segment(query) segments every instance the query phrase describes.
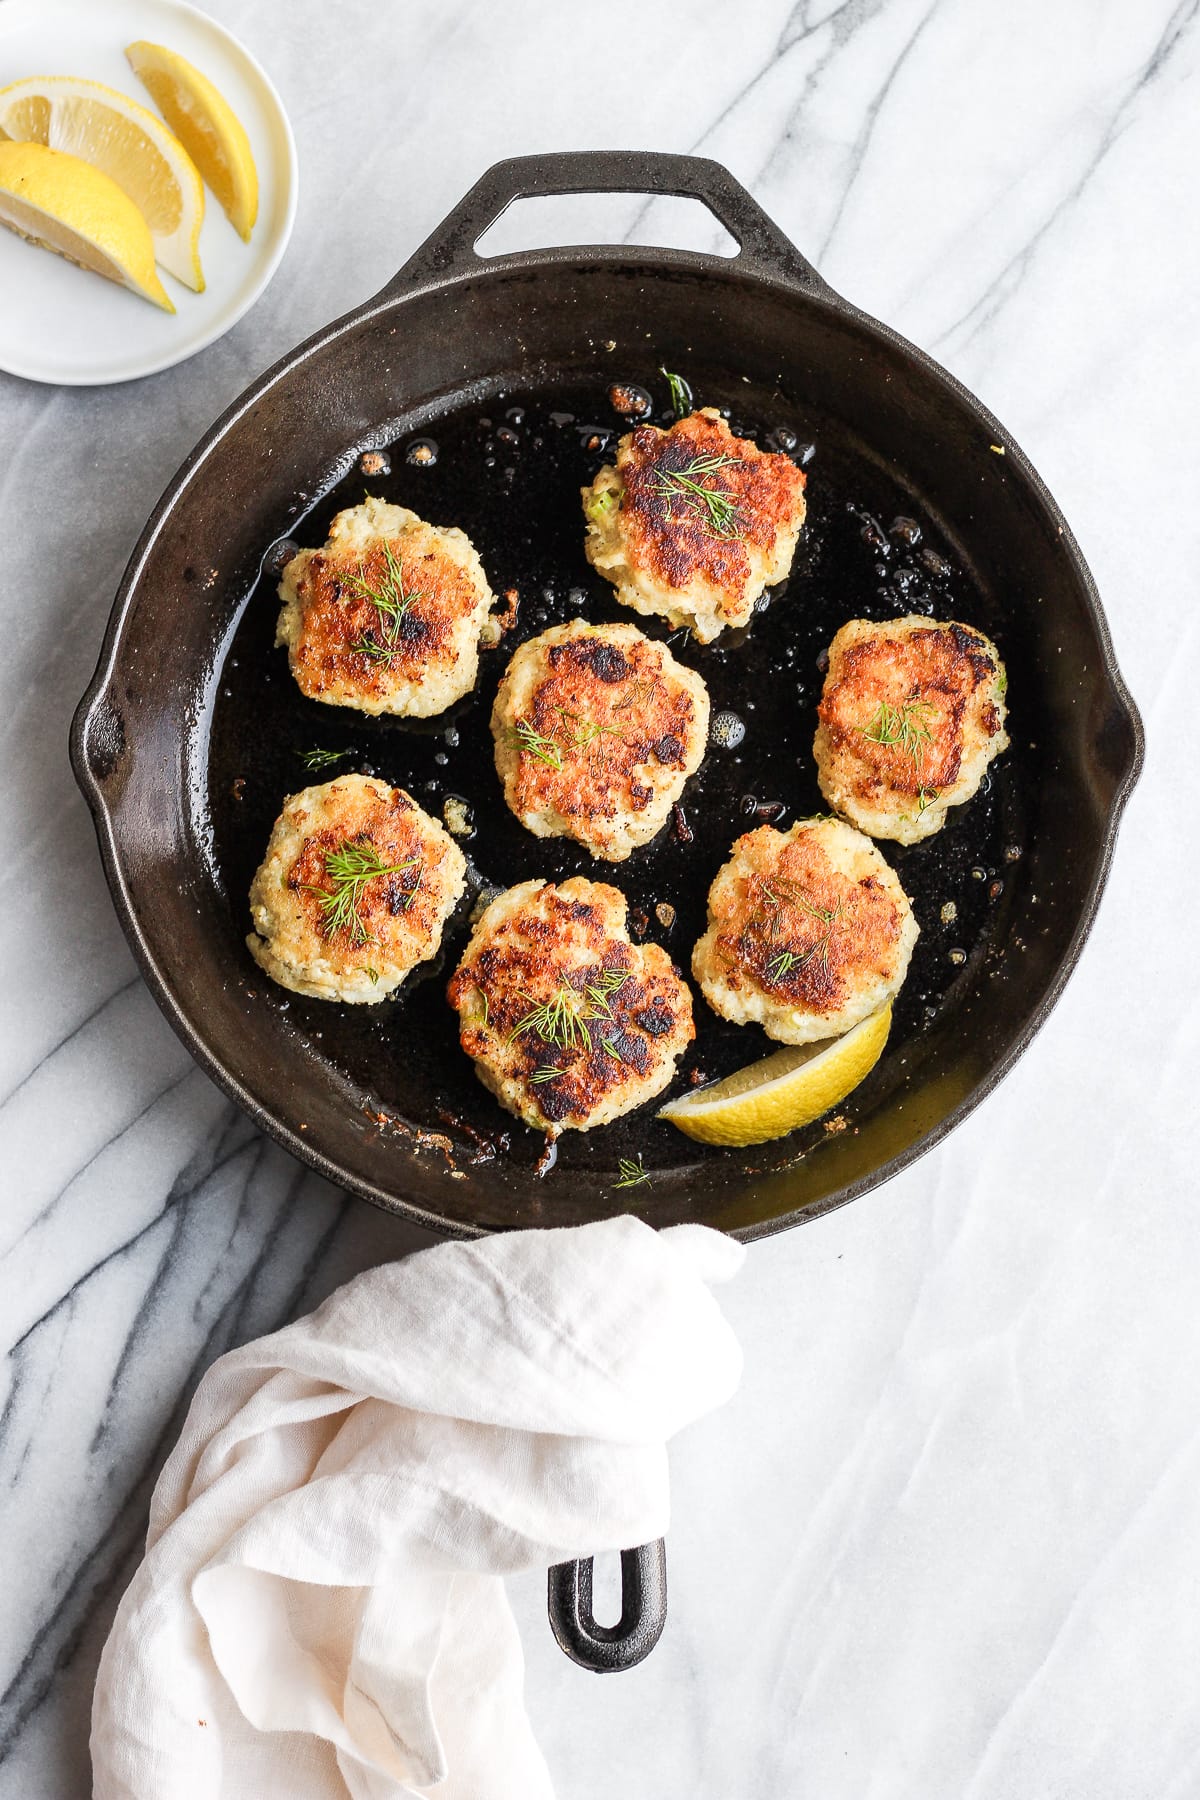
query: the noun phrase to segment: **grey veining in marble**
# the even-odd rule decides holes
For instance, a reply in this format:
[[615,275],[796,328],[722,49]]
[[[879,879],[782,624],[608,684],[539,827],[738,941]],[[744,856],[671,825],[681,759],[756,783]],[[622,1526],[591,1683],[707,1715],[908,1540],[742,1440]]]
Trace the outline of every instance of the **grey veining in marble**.
[[[725,1303],[748,1353],[740,1397],[675,1446],[671,1622],[659,1649],[637,1674],[597,1683],[567,1664],[547,1637],[540,1580],[518,1583],[532,1711],[564,1795],[671,1800],[790,1795],[826,1800],[1196,1800],[1200,1793],[1200,1191],[1195,1160],[1200,1039],[1192,846],[1200,463],[1200,237],[1193,222],[1200,135],[1198,1],[708,0],[601,10],[556,5],[209,0],[269,66],[292,113],[305,183],[297,231],[274,285],[234,331],[191,363],[122,389],[60,392],[0,376],[0,755],[0,1131],[0,1323],[8,1353],[0,1402],[0,1797],[69,1800],[86,1793],[90,1680],[116,1599],[137,1558],[150,1487],[198,1374],[223,1349],[306,1309],[353,1271],[422,1241],[307,1175],[253,1132],[191,1064],[140,984],[108,903],[89,820],[66,765],[66,736],[124,561],[160,489],[202,430],[248,380],[297,340],[376,289],[490,161],[529,150],[620,144],[697,151],[725,160],[838,289],[936,354],[1001,416],[1055,490],[1094,568],[1151,746],[1098,925],[1065,998],[1015,1073],[948,1142],[890,1187],[804,1231],[758,1246]],[[662,232],[665,208],[572,202],[576,235]]]

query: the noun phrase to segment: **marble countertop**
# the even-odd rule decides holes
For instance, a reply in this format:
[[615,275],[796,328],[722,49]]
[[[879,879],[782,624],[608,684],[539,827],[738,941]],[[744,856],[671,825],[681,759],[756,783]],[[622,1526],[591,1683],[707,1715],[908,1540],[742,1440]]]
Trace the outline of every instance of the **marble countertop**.
[[[563,1795],[673,1800],[803,1794],[830,1800],[1187,1800],[1200,1794],[1200,1431],[1200,1185],[1196,1177],[1197,941],[1185,877],[1196,706],[1186,674],[1200,638],[1195,601],[1200,424],[1200,239],[1192,222],[1200,137],[1198,1],[769,0],[645,1],[633,15],[529,0],[521,7],[340,3],[208,0],[273,72],[295,124],[304,183],[296,235],[274,285],[230,335],[191,362],[133,386],[62,392],[0,376],[2,970],[0,1320],[7,1354],[0,1420],[0,1797],[72,1800],[88,1792],[86,1720],[98,1651],[143,1539],[149,1492],[197,1377],[219,1352],[308,1308],[351,1273],[424,1240],[309,1176],[253,1130],[194,1067],[141,984],[107,899],[90,822],[67,765],[66,738],[126,556],[165,481],[212,418],[279,353],[376,289],[493,159],[557,147],[642,146],[704,153],[726,162],[839,290],[933,353],[1000,415],[1057,495],[1092,565],[1150,744],[1096,929],[1059,1007],[1004,1086],[932,1155],[855,1206],[757,1247],[723,1301],[747,1352],[739,1397],[673,1447],[672,1615],[662,1644],[637,1673],[598,1683],[566,1663],[547,1635],[541,1577],[517,1583],[532,1712]],[[628,232],[636,205],[574,201],[579,237]]]

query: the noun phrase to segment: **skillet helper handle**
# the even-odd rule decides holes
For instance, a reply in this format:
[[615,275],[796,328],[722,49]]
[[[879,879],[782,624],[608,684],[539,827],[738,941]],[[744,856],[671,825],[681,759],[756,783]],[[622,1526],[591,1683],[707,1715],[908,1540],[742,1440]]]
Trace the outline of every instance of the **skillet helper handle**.
[[[829,294],[827,284],[747,191],[719,162],[700,157],[639,150],[559,152],[508,159],[493,165],[425,241],[381,293],[379,299],[396,297],[412,284],[440,277],[450,278],[514,259],[480,257],[473,247],[486,230],[518,199],[570,194],[624,192],[685,197],[702,202],[739,244],[738,256],[719,261],[740,270],[788,277],[815,294]],[[581,253],[575,246],[537,253],[540,258],[572,259]],[[695,253],[672,252],[685,260]]]
[[665,1544],[663,1539],[620,1553],[622,1614],[615,1627],[598,1626],[592,1612],[593,1558],[553,1565],[548,1575],[548,1612],[552,1631],[562,1651],[582,1667],[593,1672],[615,1672],[632,1668],[648,1656],[660,1637],[665,1624],[667,1604]]
[[103,805],[121,785],[126,767],[127,742],[124,719],[120,707],[107,682],[96,677],[76,710],[71,729],[70,752],[73,769],[94,812]]

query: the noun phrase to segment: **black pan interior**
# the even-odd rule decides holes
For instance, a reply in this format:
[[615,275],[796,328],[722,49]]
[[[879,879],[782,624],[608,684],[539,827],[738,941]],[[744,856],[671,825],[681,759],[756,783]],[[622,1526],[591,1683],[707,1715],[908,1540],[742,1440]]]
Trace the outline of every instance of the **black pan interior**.
[[[739,832],[766,820],[783,825],[823,809],[811,750],[824,647],[846,619],[914,612],[978,624],[1006,648],[1005,618],[943,519],[836,420],[778,394],[752,390],[731,370],[685,365],[698,403],[724,408],[735,432],[794,455],[808,474],[808,518],[793,571],[745,630],[705,648],[659,621],[637,621],[705,677],[715,714],[731,713],[746,733],[737,747],[711,746],[672,826],[621,866],[598,863],[570,840],[535,840],[506,810],[496,774],[488,722],[497,683],[512,649],[527,637],[570,617],[630,618],[584,559],[580,492],[629,426],[608,395],[611,383],[641,387],[661,424],[670,423],[667,387],[654,364],[620,361],[607,383],[527,385],[452,409],[369,454],[313,506],[288,540],[264,547],[264,565],[226,654],[212,725],[209,782],[214,876],[225,900],[230,952],[256,974],[241,941],[248,926],[246,892],[284,795],[340,770],[362,770],[405,788],[436,816],[449,795],[468,802],[476,830],[467,844],[474,890],[581,873],[616,883],[628,897],[635,935],[664,943],[684,970],[704,925],[706,889]],[[479,550],[496,592],[518,590],[518,626],[484,662],[475,694],[437,721],[374,720],[301,697],[275,644],[277,568],[296,543],[319,544],[334,513],[371,493],[412,508],[439,525],[461,525]],[[611,1191],[615,1202],[657,1210],[752,1167],[802,1172],[833,1132],[850,1131],[919,1064],[928,1035],[953,1010],[998,941],[1025,841],[1021,679],[1011,682],[1015,747],[939,836],[918,847],[883,846],[912,900],[922,930],[885,1059],[868,1083],[828,1121],[746,1154],[701,1148],[645,1108],[600,1131],[564,1134],[544,1191]],[[254,1001],[300,1034],[355,1104],[402,1138],[411,1126],[447,1134],[455,1160],[494,1155],[495,1181],[528,1180],[543,1151],[542,1139],[502,1113],[463,1057],[443,988],[468,936],[467,898],[438,958],[388,1002],[369,1008],[305,1000],[260,981]],[[722,1075],[776,1048],[758,1027],[729,1026],[710,1011],[696,990],[698,1035],[675,1086]],[[620,1160],[641,1160],[650,1182],[618,1190]],[[347,752],[334,770],[307,773],[305,751]]]
[[[266,1128],[352,1190],[455,1231],[572,1223],[633,1207],[660,1224],[695,1218],[753,1237],[857,1195],[937,1139],[1008,1067],[1051,1005],[1091,920],[1122,799],[1137,767],[1138,734],[1082,561],[1036,476],[992,418],[912,348],[835,299],[705,258],[589,251],[538,255],[431,285],[406,285],[301,349],[222,420],[167,492],[129,568],[98,678],[77,719],[75,762],[96,809],[111,883],[134,947],[169,1018],[208,1068]],[[912,898],[923,931],[885,1056],[836,1121],[747,1152],[704,1151],[644,1110],[609,1129],[562,1137],[556,1168],[539,1177],[540,1140],[499,1111],[459,1052],[443,981],[466,936],[462,919],[449,934],[444,965],[377,1009],[317,1004],[284,994],[259,974],[245,947],[248,882],[284,796],[312,780],[297,752],[318,747],[351,752],[340,768],[374,769],[436,811],[448,793],[468,800],[478,829],[466,847],[483,884],[581,871],[615,881],[683,968],[703,923],[705,890],[756,802],[778,803],[782,823],[821,808],[811,751],[821,652],[844,619],[916,611],[973,622],[995,637],[1008,663],[1011,746],[985,790],[927,845],[886,849]],[[529,837],[505,811],[486,726],[496,682],[514,643],[560,618],[619,616],[583,557],[579,492],[624,426],[607,399],[612,382],[638,383],[666,410],[660,362],[688,376],[698,403],[727,408],[735,429],[807,456],[809,519],[792,576],[741,638],[673,646],[747,728],[736,750],[712,749],[683,801],[690,842],[668,832],[621,866],[594,864],[577,846]],[[426,726],[368,719],[302,700],[273,641],[280,543],[320,543],[332,512],[368,491],[396,499],[473,537],[497,591],[519,590],[519,628],[485,660],[478,692],[451,716]],[[770,1047],[757,1030],[723,1026],[698,1002],[700,1034],[684,1068],[717,1077]],[[633,1190],[614,1187],[620,1159],[642,1157],[651,1181]],[[358,453],[385,445],[391,470],[364,475]],[[435,441],[433,461],[409,461],[414,438]]]

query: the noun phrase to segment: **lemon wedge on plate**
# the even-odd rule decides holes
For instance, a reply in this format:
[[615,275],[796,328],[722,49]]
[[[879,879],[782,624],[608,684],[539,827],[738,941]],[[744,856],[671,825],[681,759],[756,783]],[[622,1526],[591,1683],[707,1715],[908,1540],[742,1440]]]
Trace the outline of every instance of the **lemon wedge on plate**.
[[120,186],[109,176],[79,158],[34,142],[0,142],[0,222],[33,242],[122,285],[173,314],[175,308],[157,276],[151,232],[141,212]]
[[151,230],[157,263],[197,293],[205,288],[198,245],[204,213],[204,192],[198,171],[181,143],[152,112],[118,91],[94,81],[63,77],[32,77],[0,89],[0,138],[38,143],[83,159],[113,179],[139,208]]
[[258,215],[258,176],[247,133],[226,100],[209,79],[183,57],[162,46],[139,40],[126,49],[128,62],[191,157],[241,237],[248,241]]
[[831,1042],[786,1047],[710,1086],[690,1092],[662,1107],[657,1116],[672,1123],[692,1138],[710,1144],[739,1147],[775,1139],[812,1122],[844,1100],[875,1066],[887,1041],[891,1020],[890,1004]]

